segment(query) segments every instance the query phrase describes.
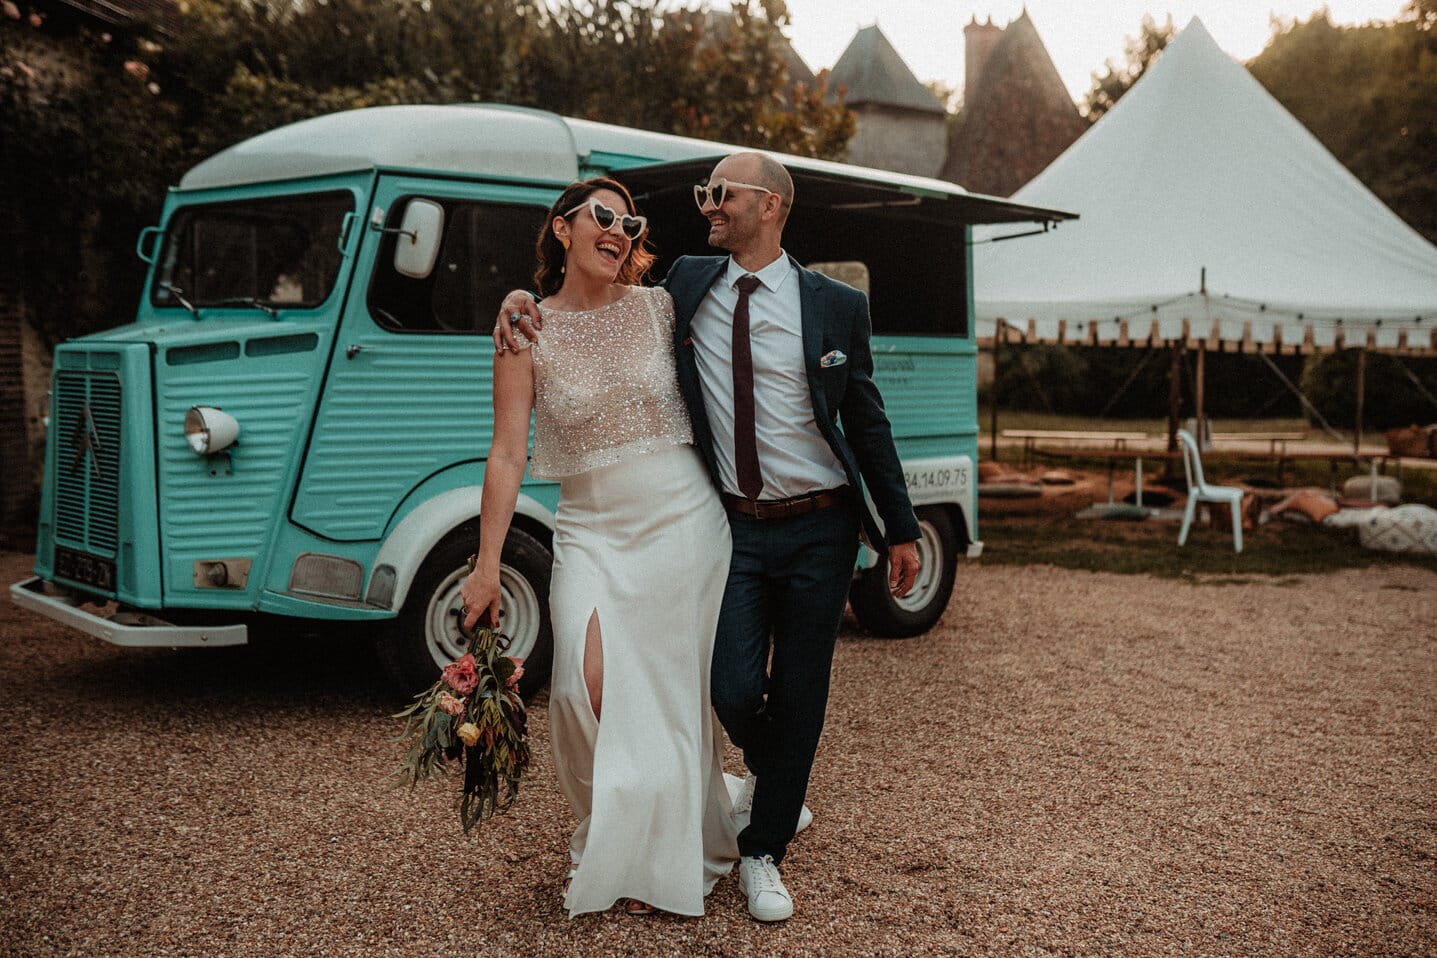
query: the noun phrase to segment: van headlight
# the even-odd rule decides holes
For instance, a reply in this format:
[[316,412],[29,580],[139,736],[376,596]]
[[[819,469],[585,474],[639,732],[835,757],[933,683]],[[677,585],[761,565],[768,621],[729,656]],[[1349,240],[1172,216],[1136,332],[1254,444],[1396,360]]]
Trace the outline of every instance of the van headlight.
[[217,453],[236,443],[240,429],[236,419],[218,408],[198,405],[190,408],[186,414],[184,427],[187,443],[196,454],[205,455]]

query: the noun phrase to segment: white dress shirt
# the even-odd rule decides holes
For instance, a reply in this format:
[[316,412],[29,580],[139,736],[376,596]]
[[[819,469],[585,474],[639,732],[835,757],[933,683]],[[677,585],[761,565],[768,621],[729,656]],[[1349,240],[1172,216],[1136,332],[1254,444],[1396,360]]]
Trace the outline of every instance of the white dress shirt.
[[[762,499],[782,499],[847,484],[846,473],[816,426],[803,351],[799,277],[787,255],[781,252],[776,260],[753,273],[761,282],[749,298],[751,356],[753,361],[756,446],[763,482]],[[739,496],[734,451],[734,394],[732,364],[732,314],[739,295],[734,283],[748,273],[730,258],[725,272],[717,279],[698,307],[691,325],[691,336],[723,490]]]

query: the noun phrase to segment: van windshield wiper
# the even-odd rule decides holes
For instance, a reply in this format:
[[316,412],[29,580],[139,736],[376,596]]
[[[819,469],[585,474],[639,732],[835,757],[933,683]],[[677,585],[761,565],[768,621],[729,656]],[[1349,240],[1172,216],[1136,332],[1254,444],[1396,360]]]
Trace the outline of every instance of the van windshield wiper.
[[161,289],[166,292],[182,306],[188,310],[197,321],[200,317],[199,309],[183,295],[183,290],[173,284],[166,282],[159,283]]
[[248,306],[261,310],[272,318],[278,318],[278,309],[269,303],[256,297],[235,297],[205,304],[209,306],[219,307],[234,306]]

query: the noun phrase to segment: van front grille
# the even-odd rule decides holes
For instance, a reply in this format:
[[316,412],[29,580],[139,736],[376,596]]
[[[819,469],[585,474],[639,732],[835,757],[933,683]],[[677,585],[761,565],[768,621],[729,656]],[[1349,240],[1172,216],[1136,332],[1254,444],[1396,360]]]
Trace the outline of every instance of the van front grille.
[[56,539],[93,553],[114,556],[118,547],[122,397],[121,382],[115,373],[60,370],[55,379],[56,433],[57,453],[53,471]]

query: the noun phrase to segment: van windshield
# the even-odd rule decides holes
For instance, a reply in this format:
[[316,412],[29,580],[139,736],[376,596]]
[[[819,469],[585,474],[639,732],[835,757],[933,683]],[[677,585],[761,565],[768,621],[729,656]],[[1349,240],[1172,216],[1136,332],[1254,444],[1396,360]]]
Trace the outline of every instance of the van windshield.
[[160,307],[192,305],[196,307],[245,304],[289,308],[312,308],[324,302],[334,288],[343,258],[338,245],[345,215],[355,208],[349,192],[335,191],[191,206],[178,210],[169,221],[150,301]]

